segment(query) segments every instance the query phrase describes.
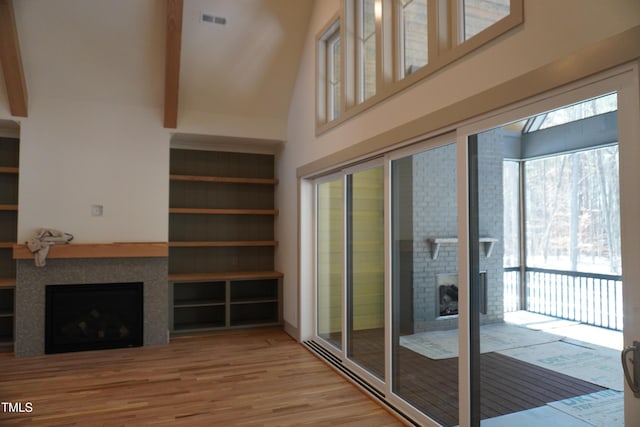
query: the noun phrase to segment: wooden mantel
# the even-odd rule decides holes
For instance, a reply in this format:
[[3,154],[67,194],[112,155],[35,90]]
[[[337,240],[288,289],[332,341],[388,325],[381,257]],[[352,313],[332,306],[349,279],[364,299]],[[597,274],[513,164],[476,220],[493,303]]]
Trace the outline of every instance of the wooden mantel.
[[[130,258],[153,257],[168,257],[168,246],[166,242],[117,242],[115,243],[85,243],[52,245],[47,255],[47,259],[100,258]],[[25,244],[15,244],[13,247],[13,259],[33,259],[34,255],[30,251]]]

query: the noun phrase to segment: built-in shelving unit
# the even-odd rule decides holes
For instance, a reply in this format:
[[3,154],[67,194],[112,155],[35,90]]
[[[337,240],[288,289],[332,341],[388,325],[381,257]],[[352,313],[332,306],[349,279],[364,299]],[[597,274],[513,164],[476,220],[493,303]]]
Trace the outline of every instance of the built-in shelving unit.
[[169,250],[170,315],[173,334],[185,334],[234,328],[281,324],[281,291],[283,274],[273,270],[273,255],[278,243],[274,238],[273,221],[278,212],[274,207],[274,187],[279,182],[274,177],[274,159],[272,155],[176,149],[171,149],[171,158],[169,223],[170,227]]
[[0,138],[0,347],[12,346],[14,337],[14,313],[16,265],[12,255],[12,249],[17,240],[18,187],[19,171],[19,140],[14,138]]

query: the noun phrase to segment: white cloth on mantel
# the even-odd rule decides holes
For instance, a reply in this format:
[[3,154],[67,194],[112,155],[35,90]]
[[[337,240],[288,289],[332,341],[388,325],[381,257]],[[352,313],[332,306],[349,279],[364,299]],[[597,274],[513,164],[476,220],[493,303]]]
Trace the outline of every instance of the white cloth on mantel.
[[42,267],[46,265],[46,259],[50,246],[56,244],[68,244],[74,237],[70,234],[53,229],[40,228],[37,232],[35,237],[26,242],[28,248],[34,256],[35,264],[38,267]]

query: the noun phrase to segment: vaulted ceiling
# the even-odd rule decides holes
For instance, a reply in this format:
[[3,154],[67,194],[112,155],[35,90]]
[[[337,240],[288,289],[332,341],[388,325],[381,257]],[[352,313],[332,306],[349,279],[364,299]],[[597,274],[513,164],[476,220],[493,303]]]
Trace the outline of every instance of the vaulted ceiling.
[[[167,104],[174,101],[165,98],[165,86],[177,90],[177,119],[185,111],[195,111],[205,114],[286,119],[313,0],[4,0],[0,0],[0,13],[3,4],[13,4],[20,57],[24,71],[25,98],[31,103],[40,98],[121,104],[160,108],[165,110],[165,127],[176,127],[166,122]],[[5,80],[0,81],[0,118],[28,115],[14,109],[16,100],[10,102],[9,95],[21,80],[5,76]],[[182,9],[182,28],[176,29],[170,18],[176,13],[176,8]],[[220,18],[213,21],[227,21],[224,25],[206,22],[202,14]],[[3,72],[16,64],[2,56]],[[0,45],[7,40],[6,31],[0,29]],[[180,73],[172,80],[170,75],[172,67]],[[180,42],[178,53],[169,44]],[[165,65],[166,57],[173,62]]]

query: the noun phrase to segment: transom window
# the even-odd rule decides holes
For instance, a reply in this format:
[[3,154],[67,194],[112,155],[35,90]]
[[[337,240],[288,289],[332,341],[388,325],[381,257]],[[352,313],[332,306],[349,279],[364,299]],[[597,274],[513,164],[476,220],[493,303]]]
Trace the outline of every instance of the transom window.
[[510,12],[510,0],[464,0],[464,11],[463,15],[464,23],[464,41],[480,33],[484,30],[500,20],[508,16]]
[[335,20],[323,33],[318,42],[317,56],[318,64],[318,84],[317,101],[318,119],[319,123],[324,122],[329,122],[339,117],[342,110],[342,44],[339,20]]
[[357,9],[358,26],[358,74],[360,78],[359,90],[359,94],[358,98],[360,102],[364,101],[376,94],[376,70],[377,64],[376,33],[375,0],[359,0]]
[[[344,0],[340,15],[318,38],[318,130],[321,132],[357,114],[469,53],[523,22],[523,0]],[[337,22],[343,22],[342,30]]]
[[402,79],[416,71],[428,63],[428,12],[427,0],[396,0],[396,10],[398,14],[399,35],[400,49],[398,53],[401,66],[399,74]]

